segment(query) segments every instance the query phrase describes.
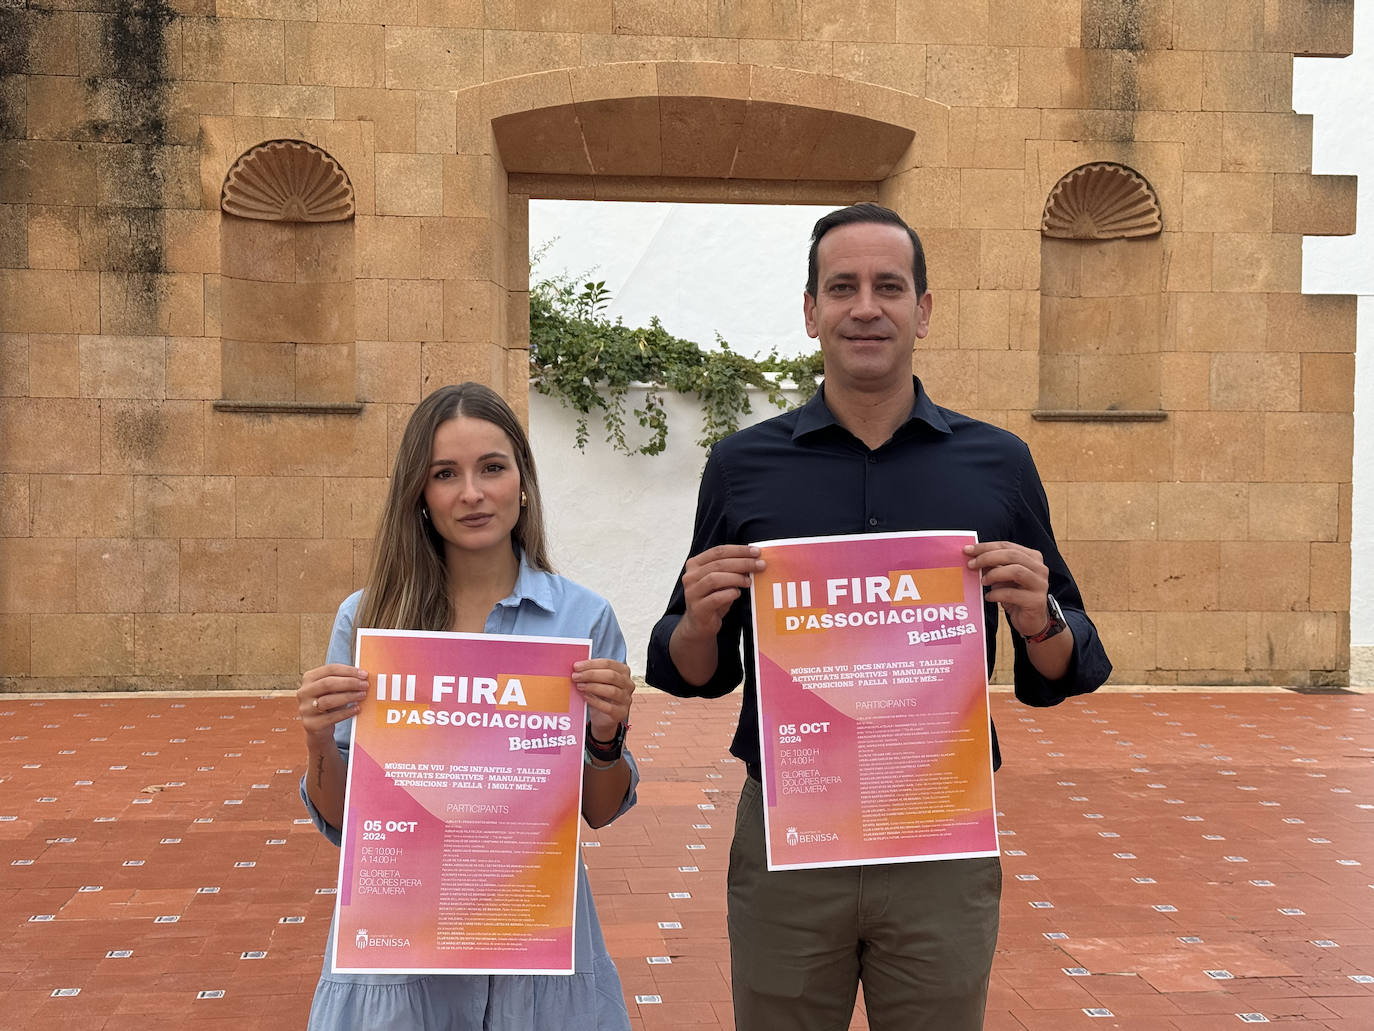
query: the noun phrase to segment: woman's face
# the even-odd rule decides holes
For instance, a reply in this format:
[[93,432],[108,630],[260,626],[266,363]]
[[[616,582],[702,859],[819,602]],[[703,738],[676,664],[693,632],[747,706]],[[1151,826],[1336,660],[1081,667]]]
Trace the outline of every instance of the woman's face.
[[521,482],[512,444],[505,432],[489,421],[460,415],[443,422],[435,433],[423,499],[433,525],[445,543],[445,558],[485,552],[493,548],[510,548],[511,532],[519,518],[521,507]]

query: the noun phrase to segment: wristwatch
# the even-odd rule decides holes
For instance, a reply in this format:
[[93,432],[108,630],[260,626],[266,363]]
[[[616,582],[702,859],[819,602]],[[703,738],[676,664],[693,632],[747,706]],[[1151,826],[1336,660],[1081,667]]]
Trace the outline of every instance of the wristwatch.
[[1047,608],[1048,620],[1044,628],[1034,635],[1022,635],[1023,639],[1030,643],[1040,643],[1053,637],[1067,628],[1067,624],[1057,600],[1051,594],[1047,594]]
[[612,763],[620,759],[623,751],[623,744],[628,726],[624,722],[620,722],[612,739],[608,742],[600,741],[593,736],[589,720],[585,732],[585,750],[587,755],[602,762]]

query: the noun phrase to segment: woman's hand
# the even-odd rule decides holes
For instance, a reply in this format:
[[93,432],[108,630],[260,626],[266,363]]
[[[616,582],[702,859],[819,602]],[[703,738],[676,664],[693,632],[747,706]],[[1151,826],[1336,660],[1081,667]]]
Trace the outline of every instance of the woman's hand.
[[368,676],[365,671],[346,664],[330,663],[306,672],[297,693],[298,709],[307,740],[333,739],[334,726],[355,715],[368,687]]
[[635,685],[628,666],[615,660],[602,658],[581,661],[574,664],[572,678],[574,685],[586,702],[592,737],[602,741],[611,741],[615,736],[619,724],[628,722]]

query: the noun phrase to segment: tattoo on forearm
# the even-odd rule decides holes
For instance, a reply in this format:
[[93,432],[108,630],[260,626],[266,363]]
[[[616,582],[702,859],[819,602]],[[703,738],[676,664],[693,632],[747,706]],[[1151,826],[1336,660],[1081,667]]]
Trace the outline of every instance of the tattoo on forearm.
[[317,788],[322,788],[323,776],[323,768],[324,764],[323,755],[317,757],[316,776],[316,784]]

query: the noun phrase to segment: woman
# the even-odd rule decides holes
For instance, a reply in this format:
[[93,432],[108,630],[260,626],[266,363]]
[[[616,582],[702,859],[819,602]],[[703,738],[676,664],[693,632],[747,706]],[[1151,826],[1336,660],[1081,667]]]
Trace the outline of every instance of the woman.
[[[634,804],[638,772],[633,760],[620,746],[634,688],[625,659],[625,642],[607,601],[552,572],[546,548],[540,494],[527,437],[510,407],[487,386],[466,383],[440,388],[418,404],[407,425],[397,455],[366,589],[349,596],[338,609],[325,665],[305,673],[297,697],[310,763],[300,789],[314,824],[335,844],[339,844],[352,720],[367,689],[367,673],[352,666],[354,627],[413,629],[592,638],[592,659],[574,664],[571,678],[587,704],[590,739],[583,767],[582,815],[593,828],[609,823]],[[462,1029],[508,1031],[563,1027],[628,1031],[629,1023],[617,973],[606,950],[579,855],[575,938],[575,972],[572,976],[368,975],[333,973],[328,954],[312,1007],[310,1029]]]

